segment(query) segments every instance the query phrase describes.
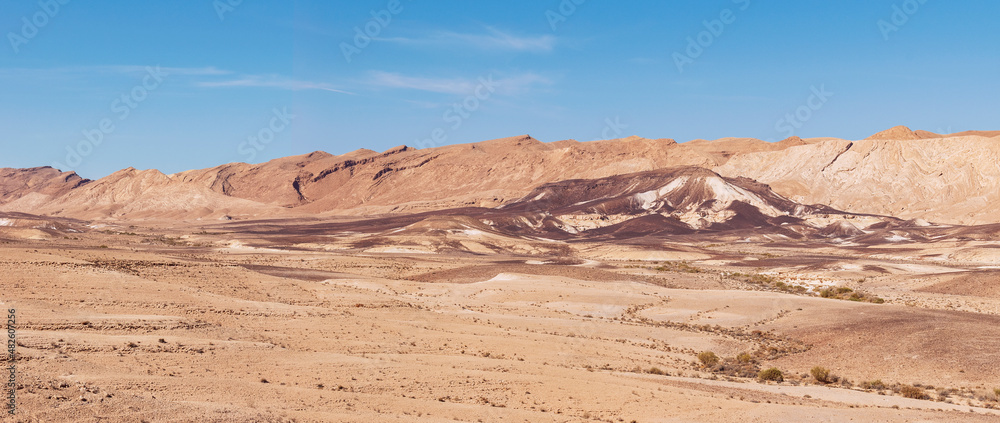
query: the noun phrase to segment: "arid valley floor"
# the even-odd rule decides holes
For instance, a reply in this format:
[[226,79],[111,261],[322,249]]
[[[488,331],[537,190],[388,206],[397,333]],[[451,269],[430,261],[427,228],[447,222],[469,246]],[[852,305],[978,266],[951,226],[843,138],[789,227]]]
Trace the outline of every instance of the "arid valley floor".
[[379,152],[362,149],[336,156],[322,151],[255,164],[235,163],[171,174],[127,168],[95,181],[50,167],[0,170],[0,309],[15,310],[17,421],[168,421],[683,422],[1000,421],[1000,190],[1000,132],[974,131],[944,135],[897,126],[862,140],[794,137],[775,143],[746,138],[686,141],[633,137],[595,142],[542,142],[527,135],[423,149],[402,146]]
[[[633,238],[624,241],[550,240],[442,225],[422,231],[387,230],[358,219],[286,219],[220,222],[88,222],[40,217],[45,224],[0,227],[0,269],[4,282],[4,309],[17,309],[19,421],[382,421],[469,422],[868,421],[999,421],[997,352],[1000,348],[1000,269],[984,264],[1000,257],[1000,239],[956,236],[862,244],[801,240],[784,242],[744,236]],[[782,370],[784,382],[759,381],[756,371],[772,367]],[[829,383],[818,383],[809,372],[817,365],[831,370]],[[706,350],[717,354],[721,363],[705,367],[697,356]],[[6,215],[8,221],[33,219],[26,215]]]

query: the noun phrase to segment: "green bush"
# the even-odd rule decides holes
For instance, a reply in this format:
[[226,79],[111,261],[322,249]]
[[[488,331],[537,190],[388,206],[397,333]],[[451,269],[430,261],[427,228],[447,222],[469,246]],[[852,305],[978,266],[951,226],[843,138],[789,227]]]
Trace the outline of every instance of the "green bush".
[[768,381],[783,382],[783,373],[778,369],[773,367],[768,369],[760,371],[758,375],[758,378],[763,381]]
[[824,384],[830,381],[830,370],[820,366],[816,366],[811,369],[810,373],[816,381]]
[[719,357],[714,353],[709,351],[705,351],[698,354],[698,358],[701,363],[706,367],[711,367],[719,363]]

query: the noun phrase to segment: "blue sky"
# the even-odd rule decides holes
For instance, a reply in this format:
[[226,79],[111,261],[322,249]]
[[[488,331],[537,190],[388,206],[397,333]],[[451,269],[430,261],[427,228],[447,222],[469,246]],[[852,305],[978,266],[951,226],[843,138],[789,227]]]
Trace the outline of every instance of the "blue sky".
[[741,136],[777,141],[790,134],[857,139],[898,124],[939,132],[1000,128],[1000,54],[1000,31],[994,30],[1000,2],[921,0],[766,1],[762,0],[633,1],[575,0],[421,1],[417,0],[291,1],[242,0],[161,1],[0,0],[0,30],[5,35],[0,52],[0,167],[58,166],[95,179],[129,166],[173,172],[231,162],[256,162],[319,150],[342,154],[362,147],[380,151],[399,145],[426,147],[526,134],[547,142],[571,138],[583,141],[632,135],[679,140]]

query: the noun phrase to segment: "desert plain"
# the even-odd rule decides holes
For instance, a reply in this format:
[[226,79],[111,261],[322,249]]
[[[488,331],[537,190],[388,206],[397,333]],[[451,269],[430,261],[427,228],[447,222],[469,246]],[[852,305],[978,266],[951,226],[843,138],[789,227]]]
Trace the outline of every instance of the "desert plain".
[[[355,168],[402,154],[494,154],[485,164],[503,160],[488,143],[425,151],[300,156],[274,165],[294,176],[295,195],[262,201],[232,182],[264,167],[212,181],[189,174],[153,176],[132,169],[97,182],[38,168],[49,185],[10,176],[0,214],[0,307],[16,310],[17,421],[554,422],[862,422],[1000,421],[1000,227],[971,200],[950,216],[948,205],[929,198],[926,210],[907,209],[891,217],[896,201],[875,199],[857,207],[808,204],[807,193],[858,192],[834,185],[809,189],[819,178],[796,184],[782,169],[764,168],[751,175],[751,164],[780,153],[807,155],[829,143],[833,162],[815,168],[821,173],[851,158],[853,143],[820,139],[783,141],[780,147],[735,140],[667,146],[666,162],[687,155],[705,163],[677,160],[677,167],[622,159],[623,143],[601,154],[622,168],[587,167],[586,174],[547,178],[545,162],[511,166],[538,181],[501,186],[432,193],[437,205],[415,200],[392,205],[393,193],[429,186],[414,167],[381,163],[368,175]],[[316,159],[331,173],[352,169],[338,187],[365,180],[367,194],[348,206],[310,197],[307,181],[318,183],[319,172],[304,174]],[[922,141],[908,134],[904,140],[863,140],[868,155]],[[887,197],[907,198],[902,182],[881,187]],[[935,170],[907,158],[895,174],[906,175],[911,164],[931,176]],[[559,156],[593,152],[561,141]],[[996,195],[971,182],[962,188]],[[973,134],[990,146],[996,138]],[[500,141],[507,148],[526,139]]]

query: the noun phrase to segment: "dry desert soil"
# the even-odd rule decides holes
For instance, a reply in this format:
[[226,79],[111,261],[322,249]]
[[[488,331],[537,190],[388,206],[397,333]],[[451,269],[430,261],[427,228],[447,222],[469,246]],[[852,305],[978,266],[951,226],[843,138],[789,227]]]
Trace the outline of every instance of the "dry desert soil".
[[[997,247],[988,241],[916,242],[853,245],[804,240],[780,242],[713,237],[709,239],[549,240],[467,229],[406,232],[379,229],[368,221],[341,219],[199,222],[88,223],[52,218],[42,229],[0,228],[0,255],[4,308],[17,310],[17,416],[8,421],[189,421],[652,422],[741,421],[745,422],[870,421],[892,422],[999,421],[1000,296],[994,284],[998,271],[977,254]],[[773,367],[783,372],[782,382],[759,380],[757,371]],[[814,366],[826,367],[832,376],[823,384],[809,374]],[[706,367],[697,356],[706,350],[718,355],[720,363]]]
[[896,127],[863,140],[793,137],[774,144],[742,137],[684,142],[636,137],[583,143],[572,140],[544,143],[526,135],[429,149],[395,148],[379,153],[364,149],[341,155],[318,152],[256,164],[236,163],[172,174],[128,168],[94,181],[52,168],[0,169],[0,308],[12,315],[16,414],[4,421],[23,422],[863,422],[1000,422],[1000,173],[1000,131],[942,135]]

